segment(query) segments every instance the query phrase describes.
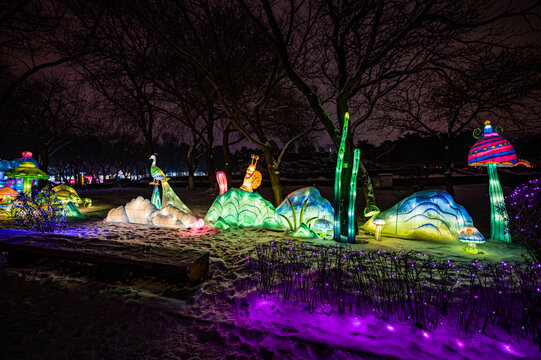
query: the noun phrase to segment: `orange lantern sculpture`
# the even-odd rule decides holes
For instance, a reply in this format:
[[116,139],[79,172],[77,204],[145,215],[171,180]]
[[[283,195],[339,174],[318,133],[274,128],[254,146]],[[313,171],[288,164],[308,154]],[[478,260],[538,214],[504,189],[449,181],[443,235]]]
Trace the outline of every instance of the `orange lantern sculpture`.
[[257,161],[259,160],[259,156],[251,155],[252,160],[251,163],[247,169],[246,174],[244,178],[243,185],[239,188],[248,192],[253,192],[253,190],[257,188],[261,185],[262,177],[261,173],[256,170]]

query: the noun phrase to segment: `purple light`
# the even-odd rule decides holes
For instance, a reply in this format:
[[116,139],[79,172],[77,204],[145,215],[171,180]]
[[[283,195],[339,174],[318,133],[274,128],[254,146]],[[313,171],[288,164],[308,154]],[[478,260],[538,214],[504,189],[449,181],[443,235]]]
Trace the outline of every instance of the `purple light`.
[[387,329],[390,331],[394,331],[395,330],[393,326],[389,325],[387,325]]

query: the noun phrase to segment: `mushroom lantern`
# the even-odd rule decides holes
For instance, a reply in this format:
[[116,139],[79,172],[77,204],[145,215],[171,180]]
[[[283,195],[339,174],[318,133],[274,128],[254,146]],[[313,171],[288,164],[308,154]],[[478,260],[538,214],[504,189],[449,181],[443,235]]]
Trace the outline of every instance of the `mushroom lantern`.
[[35,164],[29,161],[23,161],[19,166],[4,173],[5,177],[16,178],[23,178],[23,194],[30,194],[33,179],[39,180],[40,179],[46,180],[49,179],[49,175],[44,172],[36,167]]
[[1,189],[0,190],[0,205],[6,205],[11,202],[12,199],[19,195],[19,193],[15,190],[8,186],[6,186]]
[[376,241],[380,241],[381,239],[381,235],[382,229],[385,224],[386,223],[384,219],[380,218],[375,218],[373,221],[373,222],[376,226],[375,239]]
[[496,132],[489,121],[485,121],[483,133],[479,128],[474,131],[474,137],[479,138],[472,147],[468,156],[468,166],[487,167],[489,178],[489,194],[491,206],[491,239],[507,242],[511,242],[511,238],[508,229],[508,217],[505,205],[503,193],[497,172],[497,167],[513,167],[519,165],[523,165],[530,167],[529,163],[523,160],[517,161],[516,153],[511,143],[500,135],[502,131],[500,127],[496,127]]
[[467,243],[465,250],[470,253],[474,254],[478,254],[479,252],[477,245],[485,242],[483,235],[473,226],[465,226],[463,230],[459,233],[458,237],[459,241]]

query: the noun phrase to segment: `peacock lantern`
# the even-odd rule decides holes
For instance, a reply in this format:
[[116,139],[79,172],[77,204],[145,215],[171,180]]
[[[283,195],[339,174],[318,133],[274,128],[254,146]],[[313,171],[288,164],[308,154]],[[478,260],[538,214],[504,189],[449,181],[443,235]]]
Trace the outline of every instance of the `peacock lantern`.
[[262,177],[261,173],[256,169],[258,159],[259,161],[259,157],[252,154],[251,157],[251,163],[247,168],[243,183],[240,189],[245,191],[252,192],[261,185]]
[[151,199],[151,203],[159,209],[162,207],[162,203],[160,195],[158,186],[160,181],[167,183],[168,179],[165,175],[163,171],[158,167],[156,165],[156,153],[150,156],[149,160],[152,160],[152,164],[150,170],[151,175],[154,180],[148,185],[154,185],[153,191]]

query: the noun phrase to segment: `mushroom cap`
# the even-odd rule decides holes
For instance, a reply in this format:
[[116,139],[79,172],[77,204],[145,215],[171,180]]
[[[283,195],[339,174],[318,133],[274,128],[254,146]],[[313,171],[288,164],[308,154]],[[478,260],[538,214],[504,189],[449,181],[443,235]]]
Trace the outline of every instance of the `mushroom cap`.
[[459,234],[458,237],[459,241],[463,242],[472,243],[484,243],[485,239],[481,233],[473,226],[465,226]]
[[12,188],[8,186],[6,186],[0,189],[0,197],[15,197],[19,195],[19,193],[15,190]]
[[49,179],[50,176],[43,171],[37,168],[33,162],[28,161],[24,161],[16,168],[10,170],[4,173],[4,176],[14,178],[18,178],[45,179],[43,180]]
[[468,157],[468,166],[486,166],[489,164],[494,164],[501,167],[508,167],[515,166],[517,159],[516,153],[510,142],[494,131],[489,121],[485,121],[484,131],[480,138],[475,143],[470,150]]
[[375,218],[373,221],[374,224],[377,225],[385,225],[386,223],[384,219],[380,218]]

